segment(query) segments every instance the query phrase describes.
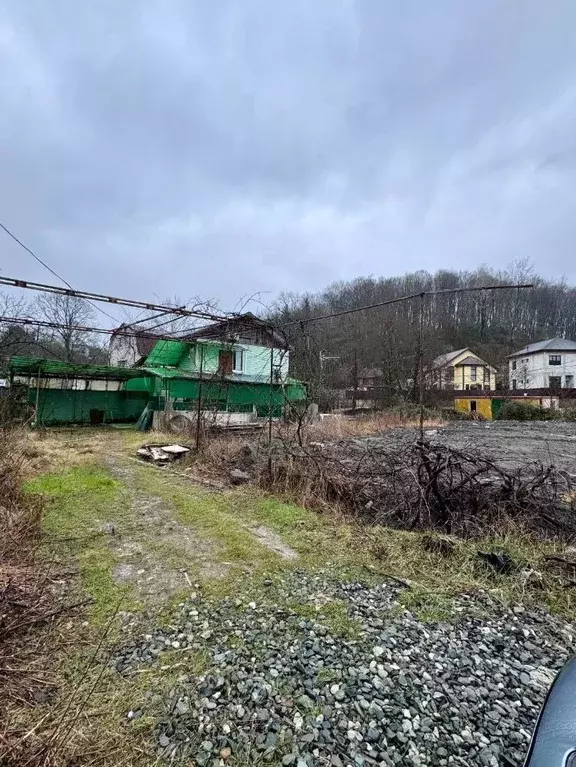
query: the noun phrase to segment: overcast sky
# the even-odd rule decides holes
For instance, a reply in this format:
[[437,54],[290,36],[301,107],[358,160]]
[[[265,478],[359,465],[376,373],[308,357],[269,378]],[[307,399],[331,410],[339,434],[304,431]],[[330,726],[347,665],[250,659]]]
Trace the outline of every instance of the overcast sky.
[[[391,275],[422,268],[502,266],[519,257],[530,257],[539,273],[576,280],[574,244],[576,233],[576,3],[572,0],[447,0],[390,2],[386,0],[65,0],[3,0],[0,11],[0,220],[76,287],[142,298],[200,295],[219,298],[222,309],[232,309],[241,296],[262,290],[267,302],[282,291],[318,290],[333,281],[367,274]],[[55,280],[0,231],[0,273],[48,282]]]

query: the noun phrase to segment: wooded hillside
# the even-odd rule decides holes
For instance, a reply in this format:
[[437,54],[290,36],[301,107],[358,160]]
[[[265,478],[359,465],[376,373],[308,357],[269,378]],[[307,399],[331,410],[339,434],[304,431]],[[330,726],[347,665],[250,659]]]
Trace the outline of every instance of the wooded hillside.
[[[520,262],[503,271],[480,268],[470,272],[440,270],[433,274],[421,271],[398,277],[383,278],[369,277],[334,284],[319,294],[282,295],[274,308],[274,320],[280,324],[371,304],[418,292],[476,286],[533,283],[535,288],[527,290],[482,291],[473,293],[426,297],[424,305],[424,354],[426,364],[441,353],[468,346],[499,368],[499,379],[505,379],[507,372],[506,355],[530,342],[556,336],[576,339],[576,287],[538,277],[527,263]],[[326,386],[349,386],[353,384],[355,369],[381,367],[385,373],[384,385],[393,388],[406,387],[406,380],[414,376],[416,350],[418,335],[419,301],[415,300],[312,323],[285,326],[293,349],[293,374],[307,378],[321,376]]]

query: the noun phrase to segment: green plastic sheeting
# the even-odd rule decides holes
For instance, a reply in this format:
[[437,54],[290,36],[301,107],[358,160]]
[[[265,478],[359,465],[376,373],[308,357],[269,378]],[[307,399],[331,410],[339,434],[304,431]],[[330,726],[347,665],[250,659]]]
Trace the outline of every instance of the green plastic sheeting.
[[184,356],[190,350],[190,344],[179,341],[165,340],[160,340],[155,345],[150,353],[146,358],[145,363],[146,367],[165,366],[174,366],[178,365]]

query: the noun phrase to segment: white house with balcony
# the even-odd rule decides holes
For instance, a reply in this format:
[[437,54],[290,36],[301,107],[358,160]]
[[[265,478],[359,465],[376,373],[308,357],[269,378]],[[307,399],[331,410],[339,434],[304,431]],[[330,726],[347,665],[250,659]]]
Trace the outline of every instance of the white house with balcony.
[[509,356],[509,389],[551,389],[574,388],[576,373],[576,342],[561,338],[553,338],[531,344]]

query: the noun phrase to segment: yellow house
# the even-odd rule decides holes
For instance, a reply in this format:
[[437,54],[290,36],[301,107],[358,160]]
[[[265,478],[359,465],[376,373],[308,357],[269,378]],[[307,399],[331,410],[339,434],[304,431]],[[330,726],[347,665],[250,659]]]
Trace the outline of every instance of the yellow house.
[[471,390],[496,390],[496,369],[481,358],[468,347],[441,355],[434,360],[427,375],[428,385],[432,388],[466,391]]

